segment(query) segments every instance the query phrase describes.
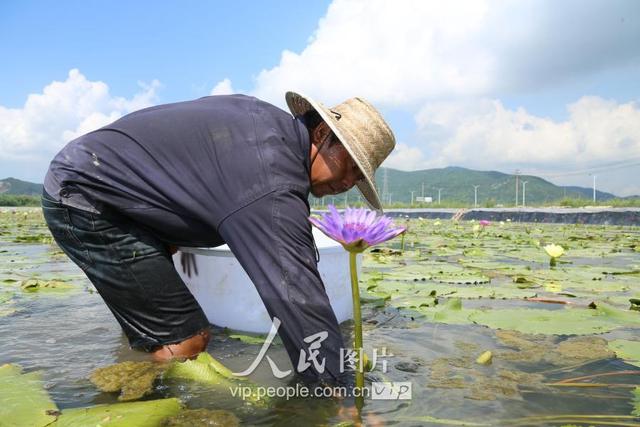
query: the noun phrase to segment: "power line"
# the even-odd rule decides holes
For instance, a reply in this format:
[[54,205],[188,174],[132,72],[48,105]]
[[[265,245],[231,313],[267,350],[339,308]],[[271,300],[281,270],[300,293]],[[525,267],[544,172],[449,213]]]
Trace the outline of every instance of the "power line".
[[604,172],[614,170],[621,169],[633,166],[640,164],[640,157],[636,157],[623,160],[601,164],[597,166],[588,167],[580,170],[576,170],[562,173],[550,174],[535,174],[537,175],[551,178],[555,177],[559,177],[577,175],[581,175],[590,173],[595,172]]

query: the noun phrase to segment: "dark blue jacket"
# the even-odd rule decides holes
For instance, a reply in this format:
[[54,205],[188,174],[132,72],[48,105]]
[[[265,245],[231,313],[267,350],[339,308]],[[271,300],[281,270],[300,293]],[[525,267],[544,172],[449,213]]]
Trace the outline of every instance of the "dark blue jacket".
[[219,225],[233,212],[274,191],[291,191],[306,201],[309,189],[309,135],[303,123],[275,106],[247,96],[235,95],[205,97],[197,100],[156,106],[129,114],[113,123],[70,142],[54,159],[45,181],[45,190],[54,197],[61,195],[68,205],[90,210],[99,210],[100,203],[107,204],[152,229],[166,242],[186,246],[214,246],[224,243],[218,234]]

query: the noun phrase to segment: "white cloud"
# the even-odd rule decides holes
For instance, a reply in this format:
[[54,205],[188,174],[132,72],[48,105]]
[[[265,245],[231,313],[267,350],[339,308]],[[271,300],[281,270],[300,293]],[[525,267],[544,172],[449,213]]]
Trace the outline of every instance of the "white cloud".
[[231,80],[229,78],[225,78],[217,83],[211,91],[209,95],[227,95],[236,93],[233,88]]
[[[506,109],[500,101],[486,99],[467,101],[435,102],[426,104],[416,116],[420,136],[424,143],[420,148],[429,162],[422,162],[425,167],[456,165],[478,169],[495,169],[507,171],[520,167],[526,173],[559,177],[568,172],[597,168],[603,174],[615,169],[625,161],[637,161],[640,166],[640,106],[636,102],[621,103],[596,97],[583,97],[566,107],[570,116],[564,121],[557,121],[533,115],[521,108],[514,110]],[[640,193],[640,184],[621,186],[620,194]],[[627,181],[638,181],[639,166],[635,169],[623,170]],[[568,184],[576,181],[575,177],[554,180]],[[418,153],[413,153],[411,157],[419,157]]]
[[395,149],[383,163],[382,166],[406,171],[424,169],[427,163],[423,152],[419,148],[411,147],[406,144],[401,143],[397,143]]
[[569,79],[603,69],[637,63],[640,58],[640,27],[635,19],[640,11],[640,3],[636,1],[530,0],[453,0],[448,2],[413,0],[391,2],[384,0],[335,0],[319,23],[315,33],[304,50],[299,53],[284,51],[277,67],[263,70],[256,78],[255,95],[282,106],[284,91],[297,90],[315,97],[330,105],[355,95],[366,97],[376,104],[409,106],[420,104],[426,99],[465,96],[497,96],[506,91],[537,90],[541,87],[557,85]]
[[46,86],[41,93],[29,95],[22,108],[7,108],[0,105],[0,161],[42,161],[48,159],[71,139],[109,123],[125,114],[154,104],[156,100],[156,91],[160,85],[158,81],[154,81],[149,85],[141,84],[142,90],[130,99],[112,96],[106,83],[99,81],[89,81],[78,69],[71,69],[65,81],[55,81]]

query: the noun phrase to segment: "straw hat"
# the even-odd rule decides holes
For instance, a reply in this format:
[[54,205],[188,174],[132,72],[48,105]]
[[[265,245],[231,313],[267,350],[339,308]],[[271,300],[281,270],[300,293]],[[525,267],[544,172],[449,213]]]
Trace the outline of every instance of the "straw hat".
[[294,92],[286,92],[286,101],[291,113],[295,116],[302,115],[311,110],[315,110],[327,124],[342,143],[363,174],[364,178],[356,183],[357,187],[371,208],[382,212],[382,207],[375,184],[375,171],[395,147],[395,138],[392,131],[380,114],[371,104],[361,98],[352,98],[330,109],[308,97]]

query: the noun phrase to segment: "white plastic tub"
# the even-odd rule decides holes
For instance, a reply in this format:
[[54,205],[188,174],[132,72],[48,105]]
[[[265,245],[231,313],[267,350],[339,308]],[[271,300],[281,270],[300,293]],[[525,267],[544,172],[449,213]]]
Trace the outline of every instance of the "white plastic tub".
[[[210,322],[215,325],[248,332],[267,333],[271,325],[271,321],[255,287],[227,245],[211,248],[180,248],[180,250],[194,254],[199,275],[187,276],[182,270],[179,251],[173,257],[176,268],[191,292],[202,307]],[[317,229],[313,228],[313,233],[320,255],[319,270],[338,323],[353,318],[348,254],[340,244],[330,239]],[[358,269],[360,266],[360,257],[358,257]]]

